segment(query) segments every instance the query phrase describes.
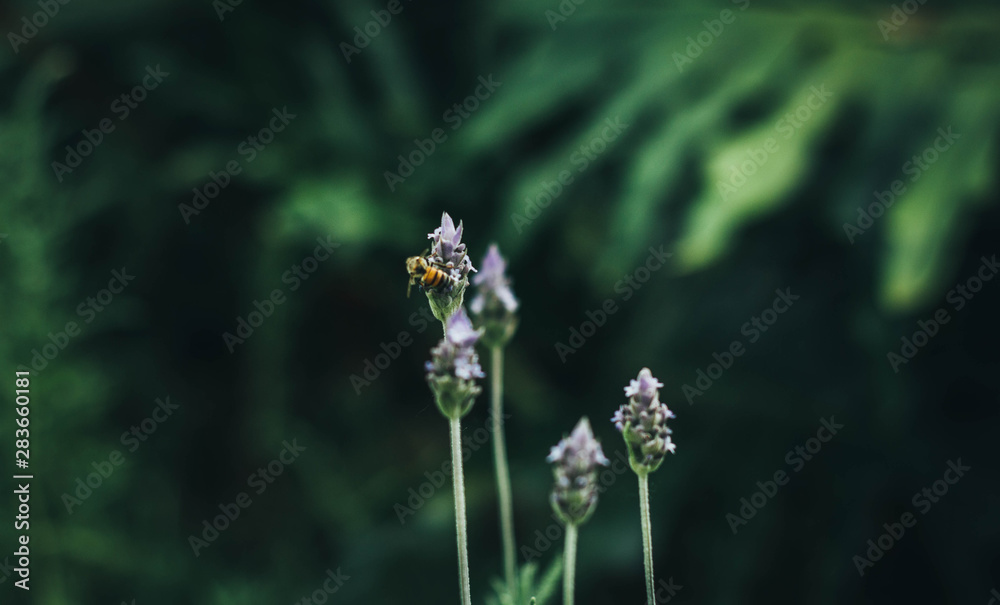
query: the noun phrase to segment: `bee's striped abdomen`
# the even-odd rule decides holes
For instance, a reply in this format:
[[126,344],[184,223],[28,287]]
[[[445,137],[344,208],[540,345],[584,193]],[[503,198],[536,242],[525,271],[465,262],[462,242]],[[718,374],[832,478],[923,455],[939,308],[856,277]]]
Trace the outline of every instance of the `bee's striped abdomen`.
[[434,267],[429,267],[424,276],[424,284],[429,287],[438,287],[445,281],[447,276],[444,272],[439,270]]

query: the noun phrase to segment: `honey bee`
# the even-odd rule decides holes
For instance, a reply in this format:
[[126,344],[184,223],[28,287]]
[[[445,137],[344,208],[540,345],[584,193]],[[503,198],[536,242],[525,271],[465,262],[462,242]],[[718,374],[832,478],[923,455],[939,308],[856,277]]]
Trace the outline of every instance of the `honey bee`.
[[459,281],[450,274],[445,266],[428,260],[426,250],[423,255],[410,257],[406,261],[406,265],[409,276],[409,280],[407,292],[407,297],[410,296],[412,285],[417,284],[423,288],[452,289]]

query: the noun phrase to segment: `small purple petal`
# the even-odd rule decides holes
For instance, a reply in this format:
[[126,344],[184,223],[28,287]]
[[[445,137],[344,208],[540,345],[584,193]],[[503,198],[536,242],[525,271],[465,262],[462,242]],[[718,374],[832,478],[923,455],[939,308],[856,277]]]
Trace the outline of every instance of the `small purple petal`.
[[498,301],[508,313],[514,313],[518,308],[519,304],[509,286],[509,280],[505,274],[507,264],[501,255],[496,244],[492,244],[489,248],[482,265],[482,270],[473,278],[473,282],[477,287],[477,294],[470,305],[474,314],[481,314],[489,301]]
[[481,330],[474,329],[472,323],[463,307],[448,320],[448,332],[447,339],[457,346],[462,347],[472,347],[477,341],[482,334]]
[[476,271],[466,253],[466,245],[460,242],[464,230],[464,226],[461,221],[456,229],[453,219],[447,213],[443,213],[440,226],[427,236],[432,240],[431,255],[440,264],[450,268],[452,276],[458,279],[462,279],[470,272]]
[[463,308],[448,320],[448,328],[446,337],[440,341],[438,345],[431,350],[432,358],[425,366],[429,374],[428,378],[450,375],[465,381],[470,381],[484,376],[475,351],[475,345],[482,334],[481,330],[474,329],[470,320]]

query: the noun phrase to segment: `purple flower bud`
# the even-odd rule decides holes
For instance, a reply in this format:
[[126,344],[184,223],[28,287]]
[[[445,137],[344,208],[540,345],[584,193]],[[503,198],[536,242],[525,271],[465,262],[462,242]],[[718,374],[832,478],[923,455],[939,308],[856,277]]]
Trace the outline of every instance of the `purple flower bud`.
[[442,213],[441,226],[428,235],[433,244],[427,258],[428,263],[437,268],[448,272],[452,280],[446,288],[430,288],[425,290],[432,312],[439,321],[446,323],[462,306],[464,299],[464,293],[468,285],[468,273],[476,272],[466,252],[466,245],[460,241],[464,228],[462,223],[456,228],[452,219],[447,213]]
[[598,492],[597,478],[598,474],[598,465],[608,466],[610,462],[603,454],[600,444],[594,437],[588,420],[585,416],[578,423],[571,434],[552,448],[547,460],[554,464],[555,484],[551,498],[553,508],[566,523],[580,524],[587,520],[597,504]]
[[484,343],[489,346],[502,346],[509,341],[516,329],[518,321],[516,314],[519,304],[509,286],[509,280],[505,274],[506,262],[502,257],[496,244],[492,244],[482,264],[482,270],[472,279],[477,288],[477,293],[470,304],[470,310],[484,330]]
[[615,426],[622,434],[629,448],[631,466],[638,472],[652,472],[658,468],[667,452],[675,453],[676,447],[671,438],[672,431],[667,425],[667,420],[676,416],[659,399],[659,388],[664,385],[653,376],[648,368],[643,368],[636,379],[631,380],[624,392],[629,399],[628,403],[620,407],[611,420]]
[[456,229],[452,218],[445,211],[442,215],[441,226],[435,229],[432,233],[428,234],[428,238],[432,240],[432,246],[430,254],[434,261],[450,269],[451,274],[457,281],[466,278],[470,271],[476,272],[466,252],[466,245],[461,242],[464,226],[461,221]]
[[431,360],[425,363],[427,381],[436,398],[437,406],[447,418],[460,418],[468,413],[481,390],[474,380],[485,377],[474,348],[483,331],[474,329],[463,308],[448,319],[446,335],[431,351]]

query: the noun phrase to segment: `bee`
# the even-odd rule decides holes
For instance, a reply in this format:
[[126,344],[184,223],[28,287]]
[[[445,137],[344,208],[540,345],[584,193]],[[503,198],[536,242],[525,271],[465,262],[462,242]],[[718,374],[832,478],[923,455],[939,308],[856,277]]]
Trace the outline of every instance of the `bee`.
[[423,288],[451,289],[458,284],[458,280],[449,273],[446,266],[439,263],[435,263],[428,260],[426,250],[423,255],[410,257],[406,261],[406,265],[409,276],[407,294],[409,298],[412,285],[417,284]]

